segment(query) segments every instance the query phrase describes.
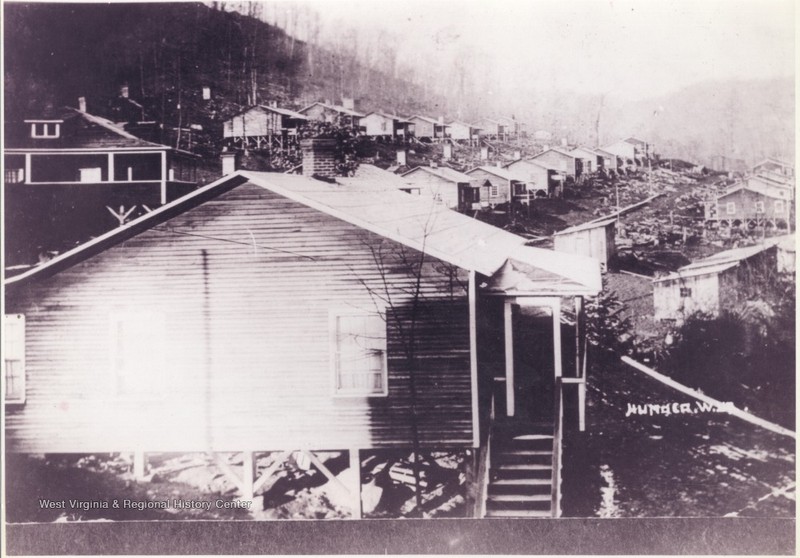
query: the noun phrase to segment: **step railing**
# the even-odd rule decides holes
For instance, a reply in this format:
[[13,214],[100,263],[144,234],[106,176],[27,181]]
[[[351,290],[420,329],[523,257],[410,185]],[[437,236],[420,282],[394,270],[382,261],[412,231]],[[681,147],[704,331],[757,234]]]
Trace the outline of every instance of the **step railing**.
[[478,468],[476,478],[478,485],[476,495],[476,500],[475,517],[482,518],[486,517],[487,504],[488,498],[488,489],[490,481],[492,427],[495,417],[495,396],[492,392],[491,397],[489,427],[486,434],[485,443],[481,444],[479,455]]
[[551,478],[552,482],[551,493],[551,511],[552,517],[561,517],[561,443],[563,424],[563,392],[561,378],[557,377],[555,380],[555,414],[553,441],[552,473]]

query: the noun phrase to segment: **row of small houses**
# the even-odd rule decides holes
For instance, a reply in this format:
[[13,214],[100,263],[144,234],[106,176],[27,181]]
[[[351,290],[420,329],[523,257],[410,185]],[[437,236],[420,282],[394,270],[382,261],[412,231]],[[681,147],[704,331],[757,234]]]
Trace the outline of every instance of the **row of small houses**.
[[297,111],[278,107],[276,103],[249,107],[224,122],[223,136],[231,145],[246,146],[255,148],[274,147],[283,148],[287,142],[297,138],[302,127],[310,121],[333,122],[356,129],[365,136],[386,139],[408,139],[413,137],[420,140],[437,141],[447,140],[475,144],[481,139],[504,140],[526,136],[525,124],[512,117],[485,118],[472,124],[456,120],[445,122],[444,117],[432,118],[422,115],[404,117],[380,111],[362,113],[355,110],[353,101],[345,99],[342,105],[319,102],[313,103]]

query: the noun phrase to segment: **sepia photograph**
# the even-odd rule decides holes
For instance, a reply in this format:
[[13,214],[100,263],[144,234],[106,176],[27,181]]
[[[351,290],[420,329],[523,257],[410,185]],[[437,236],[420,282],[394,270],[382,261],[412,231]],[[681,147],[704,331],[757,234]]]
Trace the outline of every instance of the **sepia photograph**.
[[791,0],[371,0],[261,0],[192,2],[3,2],[3,109],[2,536],[7,554],[794,554],[796,505],[795,3]]

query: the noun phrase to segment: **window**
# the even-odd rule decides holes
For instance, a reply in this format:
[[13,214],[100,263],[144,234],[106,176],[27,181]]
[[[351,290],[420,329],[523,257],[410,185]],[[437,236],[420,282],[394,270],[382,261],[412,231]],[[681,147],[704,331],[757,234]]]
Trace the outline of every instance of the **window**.
[[726,205],[726,210],[727,214],[731,215],[736,213],[736,211],[735,202],[727,202]]
[[138,311],[112,314],[110,321],[111,349],[111,365],[116,393],[120,395],[155,394],[162,391],[166,372],[165,359],[165,348],[166,332],[164,315],[154,311]]
[[31,137],[36,138],[58,138],[60,134],[60,123],[52,122],[36,122],[31,124]]
[[683,287],[681,288],[680,289],[680,297],[683,298],[688,298],[692,296],[692,289]]
[[774,207],[775,213],[780,214],[784,214],[785,212],[785,205],[783,200],[776,200],[774,204]]
[[763,201],[759,201],[755,202],[755,209],[756,213],[764,213],[765,211],[765,205]]
[[20,183],[24,182],[24,169],[13,169],[6,168],[4,172],[4,182],[7,184],[13,184]]
[[490,195],[494,197],[497,196],[498,196],[499,190],[498,186],[493,184],[492,184],[490,188]]
[[102,171],[100,167],[95,167],[91,168],[83,168],[79,169],[79,176],[80,182],[85,183],[94,183],[102,181]]
[[4,315],[3,328],[4,345],[3,350],[4,365],[5,403],[24,403],[25,399],[25,316],[20,314]]
[[377,314],[343,312],[331,314],[331,329],[332,363],[334,374],[334,394],[348,396],[379,396],[387,394],[386,325],[382,316]]

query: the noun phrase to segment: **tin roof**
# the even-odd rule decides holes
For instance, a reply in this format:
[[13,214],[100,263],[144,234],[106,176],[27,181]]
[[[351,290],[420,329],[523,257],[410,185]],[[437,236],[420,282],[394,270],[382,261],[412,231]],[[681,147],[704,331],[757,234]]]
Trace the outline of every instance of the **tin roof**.
[[380,188],[365,188],[357,183],[333,184],[298,175],[243,171],[237,171],[59,256],[26,272],[5,280],[6,285],[20,284],[35,278],[51,276],[146,230],[235,188],[245,183],[250,183],[389,239],[425,253],[453,265],[491,277],[511,259],[513,269],[527,278],[528,282],[518,287],[543,292],[565,294],[597,294],[602,288],[599,264],[595,259],[526,246],[524,238],[448,209],[428,198]]
[[402,174],[404,177],[418,171],[423,171],[448,181],[456,183],[467,183],[472,182],[473,178],[468,175],[455,170],[449,167],[436,167],[418,166]]

